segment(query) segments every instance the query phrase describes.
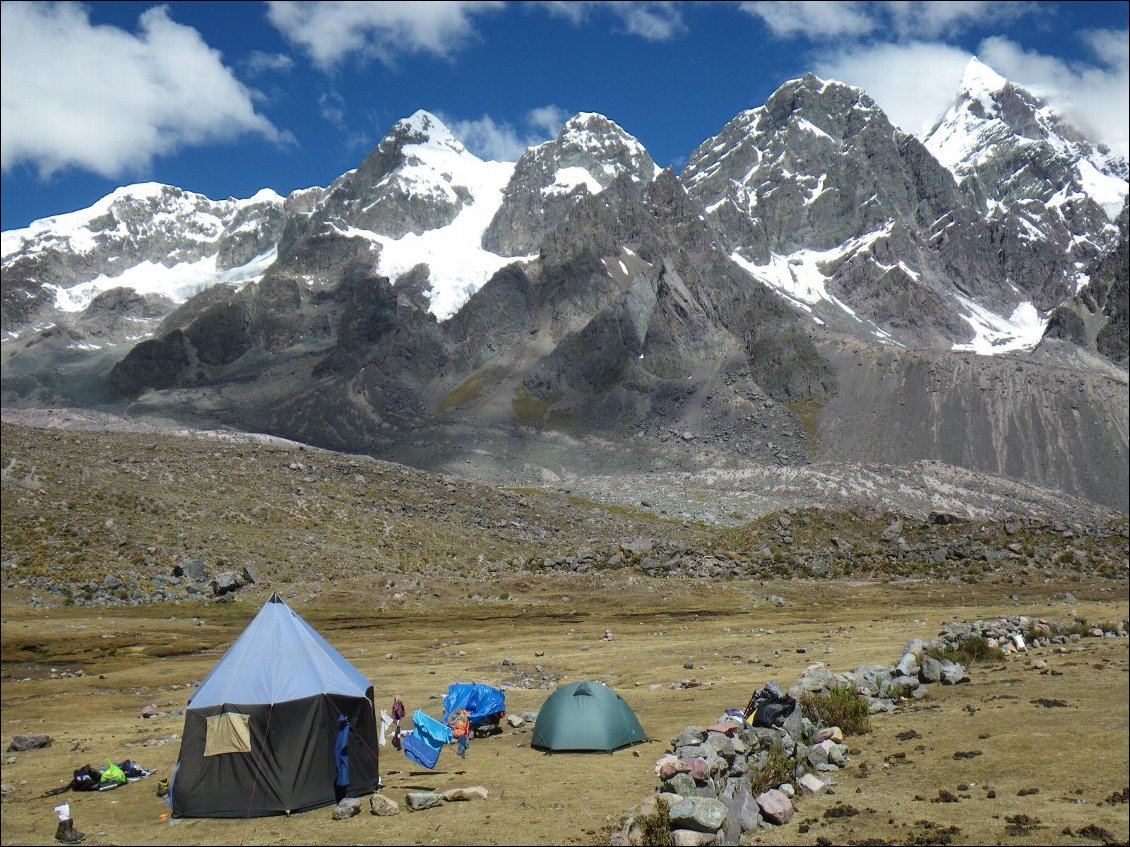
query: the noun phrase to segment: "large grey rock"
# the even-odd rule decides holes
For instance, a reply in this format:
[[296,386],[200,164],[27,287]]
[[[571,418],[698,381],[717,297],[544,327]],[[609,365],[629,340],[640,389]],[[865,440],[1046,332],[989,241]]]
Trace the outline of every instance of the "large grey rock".
[[724,823],[727,813],[727,808],[725,804],[717,799],[700,797],[685,797],[682,802],[675,805],[669,811],[673,828],[687,828],[705,832],[716,832]]
[[50,747],[54,741],[50,736],[44,735],[29,736],[21,735],[14,736],[7,749],[7,752],[24,752],[36,749],[44,749]]
[[936,683],[941,679],[942,665],[940,661],[930,656],[923,656],[919,673],[919,678],[921,682],[929,684]]
[[729,791],[719,798],[728,810],[727,823],[732,821],[737,824],[741,832],[748,832],[756,829],[760,821],[760,808],[756,802],[750,790],[748,780],[735,780],[738,784],[733,790]]
[[332,820],[342,820],[359,814],[361,809],[361,802],[359,798],[344,798],[337,803],[332,812]]
[[433,808],[442,804],[444,800],[443,795],[439,793],[430,791],[411,791],[407,793],[405,800],[407,806],[410,811],[419,811]]
[[946,661],[942,663],[941,672],[941,681],[943,685],[952,685],[970,682],[970,678],[964,666],[958,663]]
[[676,829],[671,832],[672,844],[676,847],[702,847],[715,843],[715,834],[695,830],[681,829]]

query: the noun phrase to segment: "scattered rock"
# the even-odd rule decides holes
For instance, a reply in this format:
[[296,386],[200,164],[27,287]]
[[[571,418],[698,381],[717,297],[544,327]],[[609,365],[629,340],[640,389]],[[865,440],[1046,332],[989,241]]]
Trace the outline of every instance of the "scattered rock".
[[400,810],[399,804],[391,798],[380,793],[374,793],[370,798],[370,802],[371,814],[379,816],[390,816],[398,814]]
[[50,747],[54,740],[49,736],[44,735],[36,736],[26,736],[18,735],[13,737],[6,752],[23,752],[36,749],[44,749]]
[[415,791],[407,793],[405,800],[407,806],[410,811],[420,811],[439,806],[443,803],[443,795],[435,792],[427,791]]
[[483,786],[472,786],[468,787],[459,787],[448,789],[442,793],[442,799],[446,802],[456,802],[476,800],[485,800],[488,796],[488,789]]
[[333,808],[332,817],[333,820],[342,820],[359,814],[361,809],[361,801],[357,798],[344,798]]

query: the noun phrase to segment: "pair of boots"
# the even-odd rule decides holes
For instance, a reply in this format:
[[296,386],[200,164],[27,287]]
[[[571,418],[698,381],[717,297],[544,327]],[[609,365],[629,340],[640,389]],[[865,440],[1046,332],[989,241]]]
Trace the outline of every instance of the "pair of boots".
[[85,839],[86,835],[75,829],[73,819],[69,818],[59,822],[56,833],[55,838],[59,842],[71,844],[80,842]]

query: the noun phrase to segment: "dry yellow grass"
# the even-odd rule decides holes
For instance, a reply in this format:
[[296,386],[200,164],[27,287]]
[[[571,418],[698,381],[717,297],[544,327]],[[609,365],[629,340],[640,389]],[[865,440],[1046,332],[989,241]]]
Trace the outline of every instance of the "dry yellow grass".
[[[440,714],[439,696],[452,681],[504,682],[504,658],[526,671],[538,664],[564,681],[599,678],[622,692],[655,742],[611,754],[545,755],[529,748],[529,727],[473,742],[466,762],[445,751],[436,774],[419,769],[390,747],[383,748],[381,769],[388,795],[402,802],[406,790],[484,784],[490,799],[386,818],[368,814],[333,823],[328,808],[294,816],[240,821],[160,819],[168,809],[154,794],[157,776],[106,794],[42,797],[84,763],[131,758],[167,776],[178,754],[176,742],[144,746],[145,741],[179,738],[181,717],[138,718],[140,708],[152,702],[164,713],[185,707],[189,681],[203,678],[268,596],[271,586],[246,592],[236,604],[163,607],[29,609],[17,591],[4,592],[3,744],[17,734],[48,734],[55,739],[50,749],[14,754],[3,766],[2,843],[49,844],[55,832],[54,805],[66,799],[91,844],[602,844],[619,818],[655,787],[654,762],[684,725],[711,723],[728,707],[743,707],[752,690],[772,679],[786,687],[814,660],[838,670],[894,661],[910,637],[931,637],[944,621],[1013,613],[1064,619],[1073,610],[1093,621],[1126,616],[1127,588],[1110,582],[1030,587],[1021,606],[1004,589],[961,584],[654,580],[624,570],[590,577],[553,575],[440,585],[432,593],[409,596],[397,610],[376,614],[374,586],[337,582],[330,588],[297,582],[279,586],[286,599],[373,681],[381,708],[398,694],[409,707]],[[1097,844],[1066,834],[1094,824],[1124,843],[1128,837],[1127,806],[1101,802],[1128,784],[1128,660],[1126,639],[1087,639],[1066,655],[1043,650],[1047,671],[1030,668],[1031,655],[973,669],[971,685],[932,689],[930,698],[873,721],[873,734],[850,741],[857,748],[833,795],[801,801],[793,824],[751,836],[750,843],[940,843],[949,834],[952,844]],[[42,667],[68,659],[88,661],[85,678],[23,680],[13,661],[37,643]],[[548,692],[512,689],[506,698],[512,714],[539,708]],[[1040,826],[1024,836],[1007,835],[1008,817],[1038,818]],[[860,814],[826,819],[823,814],[842,802]],[[510,598],[493,604],[467,598],[502,592]],[[702,687],[674,690],[670,684],[692,676]],[[932,803],[943,789],[961,798],[958,803]],[[1064,700],[1066,708],[1042,708],[1037,699]],[[765,602],[771,593],[790,601],[782,609]],[[1069,608],[1061,599],[1065,590],[1081,599]],[[909,729],[922,737],[903,742],[896,735]],[[954,760],[954,752],[975,750],[977,757]]]

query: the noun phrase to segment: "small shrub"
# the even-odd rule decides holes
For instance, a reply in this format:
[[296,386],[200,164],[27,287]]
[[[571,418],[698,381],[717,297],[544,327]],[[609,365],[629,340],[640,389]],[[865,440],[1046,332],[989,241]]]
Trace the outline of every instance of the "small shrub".
[[949,661],[962,664],[967,668],[979,662],[1003,660],[1004,652],[998,647],[992,647],[983,636],[975,634],[965,635],[954,647],[934,647],[926,650],[926,654],[940,661]]
[[775,742],[769,752],[768,760],[763,768],[750,778],[750,789],[754,797],[768,790],[787,782],[792,782],[795,777],[796,758],[786,755],[783,746],[780,742]]
[[802,695],[799,702],[804,716],[815,724],[827,726],[839,726],[846,736],[868,734],[871,729],[869,714],[869,705],[866,699],[851,687],[843,686],[830,689],[827,694],[810,694]]
[[667,847],[673,844],[668,802],[661,798],[656,801],[655,811],[648,815],[640,816],[637,820],[641,833],[641,843],[649,847]]

